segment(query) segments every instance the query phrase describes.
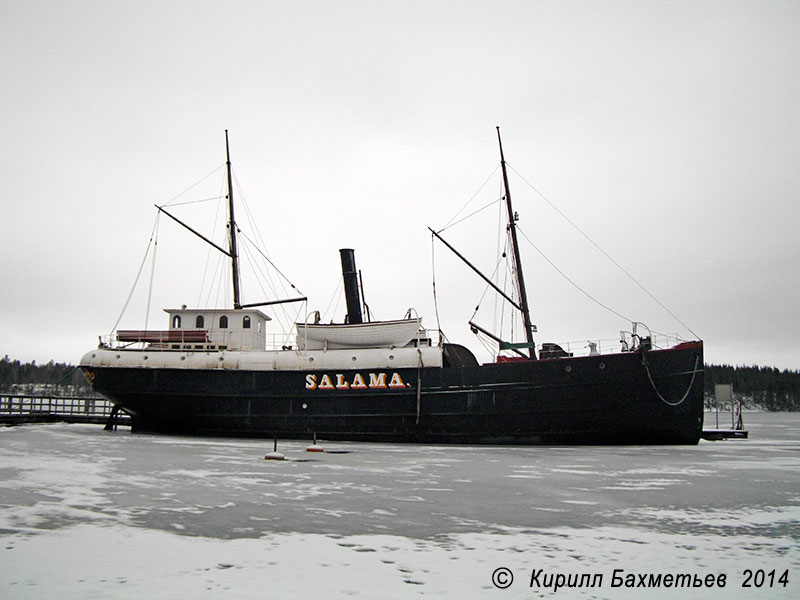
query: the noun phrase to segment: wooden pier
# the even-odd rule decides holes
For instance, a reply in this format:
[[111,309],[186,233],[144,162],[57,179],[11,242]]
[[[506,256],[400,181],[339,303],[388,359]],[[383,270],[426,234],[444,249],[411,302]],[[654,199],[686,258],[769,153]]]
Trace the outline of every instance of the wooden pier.
[[748,439],[748,430],[726,429],[703,429],[701,436],[704,439],[708,441],[718,441],[728,439]]
[[[741,402],[735,402],[733,391],[731,384],[715,384],[715,427],[706,429],[704,428],[701,435],[702,439],[710,441],[716,441],[728,439],[748,439],[748,431],[744,429]],[[730,406],[731,414],[731,427],[728,429],[719,427],[719,407],[726,404]]]
[[[113,409],[113,404],[104,398],[96,397],[60,396],[11,394],[0,394],[0,424],[11,425],[30,423],[49,423],[56,422],[79,423],[87,423],[107,425],[111,420]],[[113,424],[122,425],[130,425],[130,419],[127,415],[114,413]]]

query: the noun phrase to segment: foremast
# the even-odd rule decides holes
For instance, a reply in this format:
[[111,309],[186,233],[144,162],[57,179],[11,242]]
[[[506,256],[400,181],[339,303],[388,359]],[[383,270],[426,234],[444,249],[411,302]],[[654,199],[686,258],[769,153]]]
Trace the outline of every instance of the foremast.
[[499,127],[498,125],[497,131],[506,204],[509,222],[508,229],[510,234],[515,271],[515,276],[520,299],[519,308],[522,316],[527,342],[529,359],[535,359],[535,345],[533,337],[534,326],[531,321],[526,289],[517,238],[516,225],[516,217],[512,207],[511,196]]
[[[499,126],[497,132],[500,152],[504,191],[504,199],[506,204],[509,223],[506,230],[510,233],[511,246],[514,262],[514,276],[517,289],[519,293],[519,302],[510,296],[452,246],[436,231],[429,227],[429,231],[499,294],[521,313],[526,336],[526,342],[514,343],[505,341],[496,335],[470,320],[468,324],[474,333],[480,332],[497,342],[500,350],[510,350],[529,360],[536,360],[535,345],[532,334],[537,330],[531,321],[526,289],[518,244],[516,228],[516,215],[513,210],[505,160],[500,135]],[[523,353],[524,348],[528,350],[527,354]]]

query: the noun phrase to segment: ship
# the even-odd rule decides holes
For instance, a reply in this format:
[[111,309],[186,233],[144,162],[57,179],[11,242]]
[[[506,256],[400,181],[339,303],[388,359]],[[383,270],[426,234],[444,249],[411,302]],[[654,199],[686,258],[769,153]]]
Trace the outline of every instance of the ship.
[[431,230],[433,237],[450,249],[518,311],[525,339],[508,342],[470,319],[472,332],[487,335],[498,348],[491,362],[479,362],[472,350],[422,326],[422,319],[411,309],[401,320],[371,320],[352,248],[339,250],[347,314],[341,323],[321,323],[318,311],[295,323],[294,343],[267,348],[268,306],[286,302],[306,302],[305,297],[243,305],[240,298],[237,238],[228,136],[226,132],[228,248],[217,245],[161,207],[156,207],[231,259],[233,304],[232,308],[167,308],[168,327],[160,330],[119,329],[82,357],[79,365],[95,391],[114,403],[114,412],[130,414],[132,431],[187,435],[428,444],[606,444],[698,444],[703,424],[703,340],[677,340],[667,345],[657,342],[644,325],[633,323],[630,332],[622,332],[619,349],[601,352],[591,343],[588,352],[579,353],[552,342],[535,343],[536,326],[531,322],[505,159],[499,128],[497,132],[515,294],[507,294],[444,239],[440,232]]

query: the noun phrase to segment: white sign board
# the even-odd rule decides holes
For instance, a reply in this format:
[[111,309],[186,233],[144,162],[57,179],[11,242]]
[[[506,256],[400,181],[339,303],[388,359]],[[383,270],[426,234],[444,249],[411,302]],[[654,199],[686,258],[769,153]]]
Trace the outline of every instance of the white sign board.
[[732,384],[715,384],[715,400],[717,404],[724,403],[728,403],[733,402]]

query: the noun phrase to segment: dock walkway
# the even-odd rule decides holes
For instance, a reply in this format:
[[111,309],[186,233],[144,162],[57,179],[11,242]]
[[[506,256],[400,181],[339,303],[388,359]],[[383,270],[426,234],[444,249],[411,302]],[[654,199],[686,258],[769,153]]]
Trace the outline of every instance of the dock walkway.
[[[60,422],[79,423],[107,424],[112,414],[113,404],[104,398],[96,397],[60,396],[13,394],[0,394],[0,424],[11,425],[30,423]],[[123,414],[115,416],[119,424],[129,424],[129,417]]]

